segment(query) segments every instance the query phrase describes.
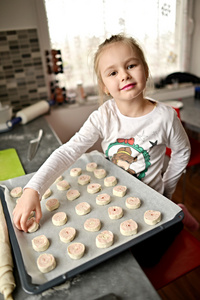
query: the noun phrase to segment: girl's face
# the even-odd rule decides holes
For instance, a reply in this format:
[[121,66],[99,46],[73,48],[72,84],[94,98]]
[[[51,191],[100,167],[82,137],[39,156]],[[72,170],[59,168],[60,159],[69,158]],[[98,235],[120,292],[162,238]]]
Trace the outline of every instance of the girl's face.
[[148,74],[148,70],[145,70],[144,65],[141,60],[136,50],[134,50],[129,46],[121,42],[117,42],[107,46],[107,47],[102,53],[99,60],[99,69],[103,84],[103,89],[106,94],[110,93],[116,102],[127,101],[138,99],[143,99],[143,92],[146,86],[146,82]]

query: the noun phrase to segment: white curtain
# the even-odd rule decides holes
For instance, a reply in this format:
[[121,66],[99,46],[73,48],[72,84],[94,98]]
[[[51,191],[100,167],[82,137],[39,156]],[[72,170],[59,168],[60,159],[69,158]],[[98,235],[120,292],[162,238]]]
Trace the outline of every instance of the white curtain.
[[106,38],[110,37],[112,34],[123,33],[130,35],[137,39],[144,51],[149,65],[151,74],[155,81],[173,72],[180,71],[187,71],[188,65],[189,50],[188,43],[190,33],[188,28],[189,12],[189,4],[190,0],[87,0],[45,0],[46,10],[52,49],[61,49],[64,69],[64,74],[60,76],[60,80],[67,89],[75,87],[78,81],[82,81],[85,86],[94,86],[93,65],[93,55],[99,44]]

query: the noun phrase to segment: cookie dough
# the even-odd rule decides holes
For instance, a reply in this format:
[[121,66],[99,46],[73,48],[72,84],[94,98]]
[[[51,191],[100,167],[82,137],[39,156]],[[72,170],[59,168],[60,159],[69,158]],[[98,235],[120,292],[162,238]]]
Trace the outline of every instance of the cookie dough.
[[55,181],[55,183],[56,183],[63,180],[63,176],[62,175],[58,177]]
[[50,198],[52,199],[47,200],[45,206],[46,204],[46,207],[48,211],[52,211],[58,208],[59,206],[59,200],[55,198]]
[[94,172],[94,176],[99,179],[101,179],[105,177],[106,175],[107,174],[105,169],[95,169]]
[[112,219],[120,219],[123,215],[123,209],[121,207],[117,206],[111,206],[113,207],[109,207],[108,210],[108,214],[111,220]]
[[39,227],[39,224],[36,222],[35,217],[32,217],[28,219],[26,225],[27,223],[27,231],[30,233],[37,231]]
[[122,235],[126,236],[130,236],[136,234],[138,229],[138,225],[137,224],[134,220],[130,219],[125,221],[120,224],[120,231]]
[[101,227],[101,223],[99,219],[97,218],[90,218],[86,220],[84,224],[84,229],[88,231],[94,232],[99,231]]
[[56,183],[56,185],[58,190],[68,190],[70,188],[70,184],[65,180],[63,180]]
[[72,201],[76,199],[80,196],[80,192],[79,191],[75,189],[72,189],[68,191],[66,195],[66,196],[69,201]]
[[86,170],[90,172],[92,172],[97,168],[97,164],[94,162],[90,162],[92,163],[88,163],[86,166]]
[[108,205],[106,204],[110,203],[111,199],[110,195],[106,194],[108,193],[102,193],[104,194],[99,194],[96,198],[96,204],[101,205]]
[[67,251],[67,252],[71,259],[79,259],[84,255],[85,249],[85,245],[81,243],[72,243],[72,244],[68,246]]
[[42,254],[38,257],[37,262],[38,269],[43,273],[45,273],[49,272],[55,268],[56,266],[56,262],[54,256],[51,254],[45,253],[43,254]]
[[62,229],[59,233],[60,240],[65,243],[69,243],[70,242],[74,239],[76,235],[76,231],[75,228],[71,227],[66,227]]
[[10,194],[13,198],[17,198],[21,196],[23,192],[23,191],[22,187],[17,187],[13,188],[10,192]]
[[74,177],[81,175],[82,171],[82,169],[77,167],[78,168],[73,168],[70,170],[70,174],[73,178]]
[[91,211],[91,207],[89,203],[85,202],[80,202],[82,203],[77,204],[75,208],[76,213],[79,215],[85,215],[89,213]]
[[52,223],[56,226],[61,226],[65,224],[66,224],[67,220],[67,216],[65,212],[59,212],[55,213],[52,217]]
[[113,189],[113,195],[117,196],[118,197],[122,197],[126,194],[127,188],[126,186],[118,185],[119,186],[115,186]]
[[87,188],[87,192],[91,194],[93,194],[99,192],[101,189],[101,185],[97,183],[92,183],[88,185]]
[[42,197],[42,199],[46,199],[52,195],[52,192],[50,188],[46,190]]
[[159,222],[161,221],[161,213],[162,212],[153,210],[149,210],[145,212],[144,215],[144,220],[146,224],[150,225],[154,225]]
[[136,209],[140,207],[141,205],[141,200],[139,198],[135,197],[128,197],[125,202],[127,208],[132,209]]
[[35,251],[40,252],[44,251],[48,249],[50,244],[49,241],[45,235],[41,235],[39,236],[38,236],[32,239],[32,246]]
[[81,175],[80,177],[79,175],[78,182],[80,185],[85,185],[90,182],[91,178],[91,176],[87,175]]
[[96,240],[96,246],[99,248],[106,248],[110,247],[113,243],[114,239],[114,236],[112,232],[107,230],[104,230],[104,231],[97,235]]
[[110,177],[106,177],[104,180],[104,184],[106,187],[115,186],[117,184],[117,180],[115,176],[108,176]]

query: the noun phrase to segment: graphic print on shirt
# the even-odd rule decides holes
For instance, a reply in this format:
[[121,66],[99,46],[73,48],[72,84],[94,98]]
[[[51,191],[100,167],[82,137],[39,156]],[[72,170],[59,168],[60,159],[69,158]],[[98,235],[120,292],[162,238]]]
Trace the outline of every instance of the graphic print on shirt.
[[[131,174],[135,176],[139,179],[145,178],[145,174],[151,164],[150,161],[150,157],[149,153],[137,144],[134,143],[134,138],[126,139],[119,138],[115,143],[111,143],[108,147],[105,154],[109,159],[111,161]],[[151,143],[152,146],[149,148],[153,147],[152,142]]]

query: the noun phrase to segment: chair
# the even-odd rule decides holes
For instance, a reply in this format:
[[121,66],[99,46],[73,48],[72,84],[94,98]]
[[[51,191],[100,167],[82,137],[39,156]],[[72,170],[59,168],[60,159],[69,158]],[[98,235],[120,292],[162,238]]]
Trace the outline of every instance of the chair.
[[198,240],[191,234],[184,228],[177,236],[173,242],[169,247],[156,265],[152,267],[141,267],[146,275],[156,290],[160,289],[182,276],[200,266],[200,241]]

